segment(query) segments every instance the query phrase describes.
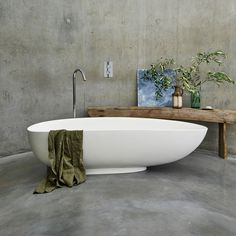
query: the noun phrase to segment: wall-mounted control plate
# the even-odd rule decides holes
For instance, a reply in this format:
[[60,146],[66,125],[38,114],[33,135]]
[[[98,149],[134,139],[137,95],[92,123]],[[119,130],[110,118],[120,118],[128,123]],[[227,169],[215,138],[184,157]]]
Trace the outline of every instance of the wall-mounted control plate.
[[112,61],[105,61],[104,64],[104,78],[112,78],[113,76],[113,65]]

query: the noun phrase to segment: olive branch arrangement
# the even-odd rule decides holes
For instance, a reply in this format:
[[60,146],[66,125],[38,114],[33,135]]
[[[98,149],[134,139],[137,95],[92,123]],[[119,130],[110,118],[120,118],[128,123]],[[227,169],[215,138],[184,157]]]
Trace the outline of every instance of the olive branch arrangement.
[[215,64],[221,67],[224,62],[224,59],[226,59],[226,54],[221,50],[217,50],[212,52],[200,52],[195,56],[192,59],[190,66],[183,66],[181,65],[177,66],[173,58],[169,59],[165,59],[161,58],[156,64],[152,64],[150,68],[144,72],[144,79],[151,80],[154,82],[156,89],[155,95],[157,100],[163,96],[163,92],[167,90],[171,85],[173,81],[173,76],[169,75],[168,71],[171,70],[175,72],[176,81],[176,85],[181,86],[186,92],[194,93],[199,90],[204,83],[209,82],[215,82],[219,87],[222,83],[226,82],[234,84],[235,82],[229,76],[226,72],[219,70],[211,70],[207,72],[205,76],[200,76],[201,68],[202,64],[210,65],[211,64]]

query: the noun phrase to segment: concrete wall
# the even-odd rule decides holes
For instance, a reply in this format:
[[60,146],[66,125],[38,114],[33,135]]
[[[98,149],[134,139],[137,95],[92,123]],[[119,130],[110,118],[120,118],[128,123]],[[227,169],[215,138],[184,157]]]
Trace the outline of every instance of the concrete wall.
[[[136,69],[146,67],[161,57],[172,57],[185,64],[200,50],[221,49],[228,53],[228,59],[224,69],[234,77],[236,73],[236,49],[235,45],[236,33],[236,0],[147,0],[39,0],[0,0],[0,145],[0,157],[29,150],[26,129],[31,124],[47,120],[72,117],[72,83],[71,79],[74,68],[80,67],[86,72],[87,82],[78,81],[77,85],[79,117],[86,115],[86,107],[91,106],[107,105],[122,106],[136,105]],[[236,98],[235,87],[226,85],[219,88],[213,85],[207,85],[202,88],[202,105],[211,105],[219,108],[236,109]],[[212,150],[217,150],[217,125],[209,125],[209,133],[202,147]],[[114,62],[114,78],[110,80],[103,78],[103,62],[109,59]],[[232,125],[229,129],[229,144],[230,152],[236,153],[236,145],[235,129]],[[185,106],[189,105],[188,95],[185,99]]]

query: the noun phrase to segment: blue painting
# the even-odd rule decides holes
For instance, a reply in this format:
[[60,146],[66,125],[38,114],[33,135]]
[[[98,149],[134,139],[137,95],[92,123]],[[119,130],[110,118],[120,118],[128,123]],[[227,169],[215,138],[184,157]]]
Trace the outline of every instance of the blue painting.
[[162,92],[163,96],[157,100],[155,94],[156,88],[153,80],[145,79],[144,78],[145,69],[138,69],[137,72],[137,94],[138,106],[142,107],[163,107],[167,106],[168,107],[172,106],[172,95],[174,91],[175,79],[176,75],[174,71],[172,70],[166,70],[165,73],[169,76],[173,78],[173,79],[170,86],[167,90]]

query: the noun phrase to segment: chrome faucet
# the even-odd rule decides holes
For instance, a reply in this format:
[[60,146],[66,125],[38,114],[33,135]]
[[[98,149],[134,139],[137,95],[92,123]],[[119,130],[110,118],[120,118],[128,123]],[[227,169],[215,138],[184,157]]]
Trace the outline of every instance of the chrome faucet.
[[73,118],[76,118],[76,83],[75,79],[76,81],[76,76],[77,72],[80,72],[84,81],[86,81],[86,78],[84,72],[80,69],[76,69],[73,73]]

